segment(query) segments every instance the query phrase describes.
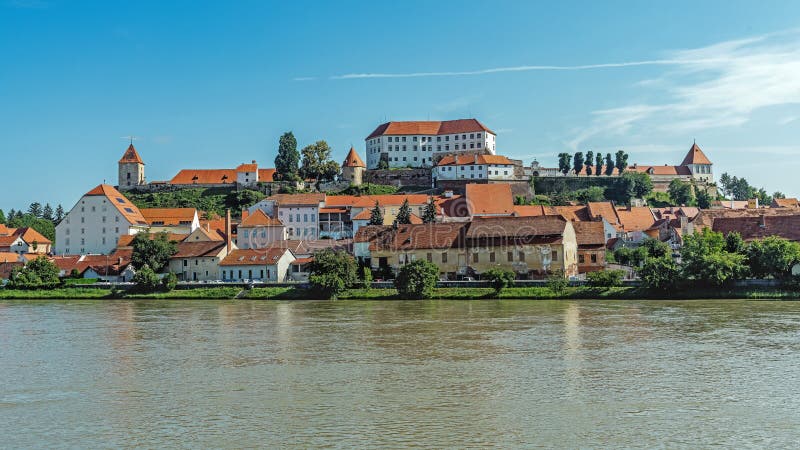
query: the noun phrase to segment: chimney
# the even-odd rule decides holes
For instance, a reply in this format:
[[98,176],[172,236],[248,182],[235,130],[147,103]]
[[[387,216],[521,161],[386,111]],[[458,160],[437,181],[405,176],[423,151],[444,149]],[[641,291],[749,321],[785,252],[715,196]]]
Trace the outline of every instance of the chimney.
[[474,154],[474,164],[478,164],[478,155],[476,154]]
[[252,164],[256,164],[256,160],[252,160]]
[[759,207],[759,199],[757,196],[755,199],[755,208],[758,209],[759,209],[760,205]]
[[231,233],[232,235],[231,226],[231,218],[230,209],[227,209],[226,212],[225,227],[226,239],[227,249],[227,253],[230,253],[232,249],[232,240]]
[[761,214],[760,217],[760,225],[759,223],[760,228],[765,229],[766,227],[765,214]]

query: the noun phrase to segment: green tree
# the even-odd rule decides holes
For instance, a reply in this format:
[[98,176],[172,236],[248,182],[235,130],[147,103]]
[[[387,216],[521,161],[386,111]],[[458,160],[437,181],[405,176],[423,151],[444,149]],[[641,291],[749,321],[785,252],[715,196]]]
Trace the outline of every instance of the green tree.
[[2,209],[0,209],[0,224],[6,224],[6,217]]
[[787,196],[783,193],[779,191],[777,191],[772,194],[773,199],[785,199],[786,197]]
[[52,221],[54,220],[54,216],[53,209],[49,203],[47,203],[44,207],[42,211],[42,218],[46,220]]
[[439,270],[437,266],[425,260],[417,260],[404,265],[400,270],[394,282],[396,288],[400,297],[404,299],[423,299],[430,298],[433,294],[439,274]]
[[136,271],[132,281],[135,285],[135,289],[140,292],[156,292],[161,286],[161,281],[155,271],[146,264]]
[[746,254],[747,246],[740,233],[736,232],[732,232],[725,236],[726,241],[725,248],[726,251],[731,253]]
[[483,278],[489,281],[490,286],[494,289],[494,293],[495,297],[499,296],[502,290],[513,285],[515,278],[515,273],[507,269],[499,268],[492,268],[483,273]]
[[565,175],[567,175],[572,167],[571,162],[571,155],[568,153],[561,153],[557,156],[559,156],[559,171]]
[[56,209],[55,214],[55,218],[57,222],[61,222],[64,218],[65,214],[64,210],[61,204],[59,204]]
[[14,228],[23,228],[28,227],[32,228],[44,236],[51,241],[55,241],[55,225],[51,221],[39,218],[31,214],[22,214],[17,212],[12,220],[9,216],[7,223],[8,226]]
[[641,280],[644,286],[651,289],[664,291],[671,288],[674,288],[680,277],[680,269],[672,258],[649,258],[642,266],[637,269],[637,273]]
[[624,172],[628,165],[628,155],[622,150],[616,151],[615,160],[615,164],[614,164],[618,171],[620,175]]
[[681,250],[682,264],[682,272],[685,279],[693,280],[699,283],[720,286],[743,277],[747,271],[744,255],[728,252],[726,248],[726,240],[722,234],[706,228],[701,232],[696,232],[684,237],[684,244]]
[[241,211],[254,205],[266,197],[266,195],[258,191],[247,189],[230,192],[227,196],[225,203],[232,211]]
[[336,250],[326,249],[315,254],[310,269],[309,282],[314,292],[324,298],[334,299],[342,292],[346,289],[354,286],[358,281],[357,270],[358,266],[353,256],[342,250]]
[[696,203],[699,208],[704,209],[709,209],[711,206],[712,200],[711,196],[705,188],[696,188]]
[[574,154],[573,161],[573,171],[574,169],[576,175],[580,174],[583,170],[585,161],[583,152],[577,152]]
[[569,281],[566,279],[564,271],[562,269],[558,269],[550,274],[547,278],[547,286],[551,291],[557,295],[560,295],[564,293],[569,285]]
[[647,238],[642,242],[641,247],[645,249],[646,253],[646,258],[662,258],[671,257],[672,250],[668,244],[659,240],[651,238]]
[[331,149],[328,144],[323,139],[313,144],[309,145],[302,149],[302,165],[300,168],[300,175],[305,179],[315,179],[317,183],[334,180],[340,171],[339,164],[331,159]]
[[29,214],[37,218],[41,218],[42,214],[42,207],[40,203],[39,202],[35,202],[30,204],[28,210],[28,214]]
[[595,175],[598,176],[602,174],[603,164],[603,158],[602,154],[598,152],[596,155],[595,168]]
[[609,176],[613,175],[613,173],[615,166],[614,162],[612,158],[611,153],[607,153],[605,160],[606,167],[605,168],[605,176]]
[[380,170],[387,170],[390,168],[387,160],[383,158],[381,158],[378,163],[377,169]]
[[625,272],[621,270],[603,270],[599,271],[586,273],[587,284],[592,287],[614,287],[621,286],[623,278]]
[[430,198],[423,211],[423,215],[422,219],[424,223],[435,223],[437,214],[436,206],[432,198]]
[[34,289],[47,289],[56,287],[60,283],[59,276],[60,270],[55,264],[44,257],[39,257],[27,263],[24,267],[17,267],[12,270],[10,277],[9,286],[13,288]]
[[577,201],[583,204],[587,204],[589,202],[602,202],[605,198],[605,191],[602,187],[598,186],[591,186],[591,187],[584,189],[579,190],[574,192],[574,196]]
[[587,175],[592,175],[593,173],[594,157],[594,152],[590,150],[590,151],[587,152],[586,157],[585,166],[586,164],[586,171]]
[[694,204],[694,195],[692,189],[692,185],[679,179],[673,179],[670,183],[668,189],[668,193],[673,204],[677,206],[679,205],[688,206]]
[[159,272],[167,265],[169,258],[177,252],[177,245],[175,241],[170,241],[167,232],[161,232],[152,237],[147,233],[140,233],[135,236],[132,242],[133,251],[132,252],[131,261],[134,267],[140,269],[146,266],[153,271]]
[[293,180],[297,179],[299,171],[300,154],[297,149],[297,142],[292,132],[288,131],[280,137],[279,142],[278,152],[274,162],[276,170],[276,174],[282,180]]
[[630,180],[632,185],[632,195],[636,198],[646,198],[653,190],[653,186],[651,178],[647,173],[631,172],[625,172],[622,176],[623,179]]
[[16,217],[16,213],[15,209],[12,208],[9,212],[7,218],[7,223],[9,223]]
[[395,220],[395,224],[411,224],[411,210],[408,199],[406,198],[399,209]]
[[368,266],[363,266],[361,269],[361,279],[363,287],[367,289],[371,287],[373,280],[373,276],[371,268]]
[[382,211],[377,200],[374,207],[371,211],[370,218],[368,225],[384,225],[384,219]]
[[751,242],[746,251],[747,257],[752,275],[758,278],[762,278],[771,277],[777,279],[786,279],[790,277],[792,267],[800,261],[800,244],[796,242],[792,242],[777,236],[770,236],[760,240]]
[[161,287],[163,291],[169,292],[173,290],[177,287],[178,279],[177,275],[169,271],[161,280]]

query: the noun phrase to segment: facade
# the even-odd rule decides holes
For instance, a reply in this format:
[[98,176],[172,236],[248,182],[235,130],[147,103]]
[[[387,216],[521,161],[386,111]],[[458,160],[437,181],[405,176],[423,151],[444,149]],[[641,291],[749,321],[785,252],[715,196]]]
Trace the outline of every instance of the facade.
[[496,155],[480,155],[476,154],[466,155],[456,155],[445,155],[437,162],[433,172],[436,181],[464,181],[472,183],[477,183],[493,181],[508,181],[515,180],[515,166],[521,166],[521,162],[511,160],[504,156]]
[[289,239],[298,239],[315,240],[319,238],[319,216],[325,200],[325,193],[313,193],[311,194],[276,194],[248,208],[248,213],[252,214],[258,209],[262,210],[267,216],[278,219],[286,228]]
[[343,162],[342,167],[342,179],[354,186],[360,186],[363,182],[364,171],[366,170],[366,165],[352,146],[347,156]]
[[48,239],[32,228],[27,227],[21,228],[8,228],[4,225],[0,224],[0,252],[6,252],[20,254],[48,254],[51,252],[52,242]]
[[219,279],[219,267],[220,263],[228,254],[228,244],[224,241],[197,241],[193,242],[182,242],[177,245],[178,252],[169,259],[169,268],[170,272],[175,273],[180,281],[206,281]]
[[264,248],[269,246],[276,241],[282,241],[288,239],[288,233],[286,227],[279,220],[269,217],[261,209],[257,209],[251,214],[244,210],[242,221],[238,226],[238,247],[242,249]]
[[178,172],[170,181],[166,182],[166,185],[186,187],[233,187],[238,186],[254,188],[260,183],[265,183],[272,182],[275,172],[275,168],[259,168],[255,160],[248,164],[241,164],[235,169],[184,169]]
[[242,249],[233,251],[220,262],[219,279],[226,281],[234,281],[285,282],[289,277],[291,264],[295,259],[292,251],[286,248],[268,248],[266,249]]
[[473,152],[495,154],[496,134],[474,118],[446,121],[428,121],[388,122],[378,126],[365,140],[367,155],[367,169],[378,169],[381,160],[385,161],[389,168],[422,167],[433,167],[436,155],[464,152]]
[[120,236],[135,234],[147,230],[149,226],[139,209],[115,188],[109,185],[99,185],[82,196],[56,227],[56,245],[55,252],[59,254],[107,254],[115,249]]
[[604,270],[606,266],[606,241],[604,226],[603,222],[597,221],[589,221],[587,222],[572,222],[572,225],[575,230],[577,245],[578,243],[578,273],[584,273]]
[[118,187],[120,191],[130,190],[146,184],[144,167],[145,165],[132,143],[131,143],[118,163]]

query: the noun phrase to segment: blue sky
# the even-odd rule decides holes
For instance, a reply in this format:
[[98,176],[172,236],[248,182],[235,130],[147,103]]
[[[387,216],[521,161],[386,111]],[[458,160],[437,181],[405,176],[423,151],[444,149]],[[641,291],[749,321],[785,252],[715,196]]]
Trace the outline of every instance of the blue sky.
[[364,137],[385,120],[430,120],[476,117],[498,133],[498,153],[555,166],[557,152],[627,150],[633,163],[678,164],[694,138],[714,162],[717,175],[725,171],[745,177],[755,185],[800,196],[800,132],[800,1],[550,2],[471,1],[337,2],[212,2],[0,0],[0,151],[5,169],[0,181],[0,209],[20,208],[35,200],[71,207],[81,194],[105,180],[116,183],[116,163],[127,145],[121,136],[139,135],[135,145],[145,160],[148,180],[168,179],[181,168],[225,168],[254,159],[271,167],[280,133],[292,129],[302,146],[323,138],[331,144],[339,161],[352,143],[363,155]]

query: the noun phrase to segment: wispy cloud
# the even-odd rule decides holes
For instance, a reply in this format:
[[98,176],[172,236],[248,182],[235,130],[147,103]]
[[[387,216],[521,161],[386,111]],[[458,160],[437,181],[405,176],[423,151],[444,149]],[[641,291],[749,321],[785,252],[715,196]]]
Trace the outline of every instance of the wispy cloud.
[[800,116],[791,116],[780,119],[778,122],[779,125],[786,125],[800,119]]
[[296,77],[292,79],[294,80],[292,81],[301,81],[299,82],[306,81],[313,81],[317,79],[317,77]]
[[593,118],[589,125],[577,131],[567,143],[573,150],[595,137],[619,135],[629,133],[634,129],[647,129],[649,133],[664,132],[679,134],[708,129],[737,127],[747,123],[755,112],[766,107],[800,104],[800,32],[791,31],[723,42],[705,47],[671,52],[669,60],[691,62],[680,63],[660,78],[638,83],[639,87],[651,89],[663,102],[637,103],[593,112]]

